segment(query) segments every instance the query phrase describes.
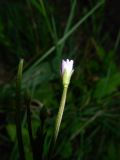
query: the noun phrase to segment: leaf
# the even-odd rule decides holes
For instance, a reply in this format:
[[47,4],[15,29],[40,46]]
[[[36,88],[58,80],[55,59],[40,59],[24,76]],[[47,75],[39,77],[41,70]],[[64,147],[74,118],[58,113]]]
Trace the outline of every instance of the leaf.
[[68,158],[66,159],[70,158],[70,157],[72,153],[72,147],[70,142],[66,142],[64,143],[63,144],[63,145],[61,149],[61,153],[60,153],[63,158],[65,159]]
[[102,98],[106,96],[111,94],[112,93],[117,90],[117,89],[120,85],[120,73],[119,72],[114,74],[113,75],[108,78],[108,77],[103,78],[99,80],[96,86],[95,92],[94,93],[94,97],[97,98]]
[[15,141],[16,135],[16,126],[14,124],[10,124],[6,126],[6,128],[10,137],[12,141]]
[[117,154],[117,150],[115,146],[114,141],[111,141],[108,146],[108,151],[107,149],[108,154],[107,152],[108,156],[108,159],[111,160],[117,160],[118,159]]

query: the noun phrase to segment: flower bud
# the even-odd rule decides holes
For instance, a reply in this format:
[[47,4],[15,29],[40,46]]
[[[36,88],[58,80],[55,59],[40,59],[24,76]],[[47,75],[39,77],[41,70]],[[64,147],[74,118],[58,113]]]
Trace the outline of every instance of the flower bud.
[[64,61],[66,60],[62,60],[62,71],[63,83],[64,87],[67,87],[69,85],[72,74],[74,70],[73,69],[73,60],[66,59],[68,60]]

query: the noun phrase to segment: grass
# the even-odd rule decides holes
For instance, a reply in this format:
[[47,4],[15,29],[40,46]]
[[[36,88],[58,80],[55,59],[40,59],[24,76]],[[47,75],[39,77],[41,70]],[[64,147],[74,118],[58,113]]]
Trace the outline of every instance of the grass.
[[[118,160],[120,156],[119,152],[120,148],[119,141],[120,137],[119,133],[120,123],[120,100],[119,96],[120,76],[119,67],[116,60],[118,56],[117,53],[120,41],[120,34],[119,32],[115,42],[110,36],[108,30],[103,35],[103,25],[106,0],[97,2],[93,0],[90,4],[85,5],[81,3],[83,9],[79,10],[80,6],[78,0],[73,0],[69,1],[66,11],[63,11],[64,5],[60,2],[53,3],[49,1],[29,0],[31,1],[26,0],[25,3],[21,2],[11,2],[7,1],[2,3],[3,9],[1,6],[0,15],[0,32],[1,56],[4,52],[4,65],[10,66],[11,72],[11,79],[0,86],[1,90],[0,97],[1,130],[0,137],[1,142],[0,146],[1,148],[0,155],[2,160],[10,159],[13,160],[17,160],[19,155],[16,141],[15,122],[14,118],[15,108],[15,76],[17,71],[17,67],[20,58],[24,58],[25,62],[22,83],[21,101],[22,105],[20,109],[22,120],[21,124],[22,128],[22,133],[26,160],[28,159],[33,160],[32,151],[34,152],[34,159],[47,159],[50,148],[50,143],[53,132],[56,115],[58,111],[62,89],[60,70],[61,60],[67,58],[74,59],[75,63],[75,71],[71,81],[61,127],[57,143],[54,150],[53,159],[64,160],[64,159],[89,160],[100,160]],[[26,89],[30,90],[31,105],[26,110]],[[30,133],[32,133],[32,147],[30,147]],[[108,46],[108,41],[115,45],[111,45]]]

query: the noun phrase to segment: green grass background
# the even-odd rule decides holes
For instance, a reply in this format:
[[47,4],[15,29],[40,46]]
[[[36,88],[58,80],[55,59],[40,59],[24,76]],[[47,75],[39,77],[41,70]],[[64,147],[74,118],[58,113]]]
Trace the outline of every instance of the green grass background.
[[67,101],[58,139],[53,156],[53,160],[118,160],[120,156],[120,94],[119,90],[120,82],[120,75],[118,59],[118,53],[120,37],[119,31],[114,41],[110,36],[109,31],[104,31],[103,25],[105,20],[105,9],[106,1],[101,0],[99,1],[93,0],[86,4],[77,0],[63,1],[45,1],[41,0],[7,1],[1,1],[0,10],[0,60],[1,66],[0,97],[0,154],[1,160],[17,160],[19,156],[18,151],[15,128],[15,82],[19,59],[24,58],[24,67],[22,81],[22,98],[21,102],[22,126],[22,130],[26,160],[33,160],[26,121],[27,121],[25,98],[25,91],[29,89],[29,93],[31,97],[31,106],[32,128],[34,140],[34,147],[36,151],[38,159],[47,159],[47,156],[53,131],[55,119],[57,114],[62,92],[61,67],[61,61],[68,58],[74,60],[74,73],[72,77],[67,97]]

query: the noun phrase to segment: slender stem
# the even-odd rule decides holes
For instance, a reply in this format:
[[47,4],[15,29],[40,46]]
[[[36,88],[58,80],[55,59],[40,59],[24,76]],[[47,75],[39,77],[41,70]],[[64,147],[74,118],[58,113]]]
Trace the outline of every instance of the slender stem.
[[28,91],[26,91],[26,100],[27,114],[27,122],[29,137],[30,143],[32,151],[33,159],[36,159],[34,147],[34,142],[32,130],[32,126],[31,113],[30,109],[31,101],[31,96],[30,96]]
[[21,106],[21,83],[22,77],[23,63],[23,59],[21,59],[19,64],[17,77],[16,84],[16,116],[15,114],[16,122],[16,131],[18,143],[18,146],[20,157],[21,160],[25,160],[25,155],[23,143],[22,133],[21,122],[21,116],[20,112]]
[[50,149],[48,155],[48,159],[51,160],[52,159],[53,151],[54,153],[54,148],[56,143],[60,128],[61,123],[64,110],[66,99],[67,92],[68,88],[68,86],[64,86],[64,87],[62,95],[59,109],[56,119],[55,127],[54,132],[53,138],[51,140]]
[[63,90],[63,92],[60,104],[59,110],[57,115],[55,127],[54,138],[54,144],[55,144],[57,139],[60,127],[61,123],[64,110],[66,99],[67,92],[68,88],[68,86],[65,86]]

